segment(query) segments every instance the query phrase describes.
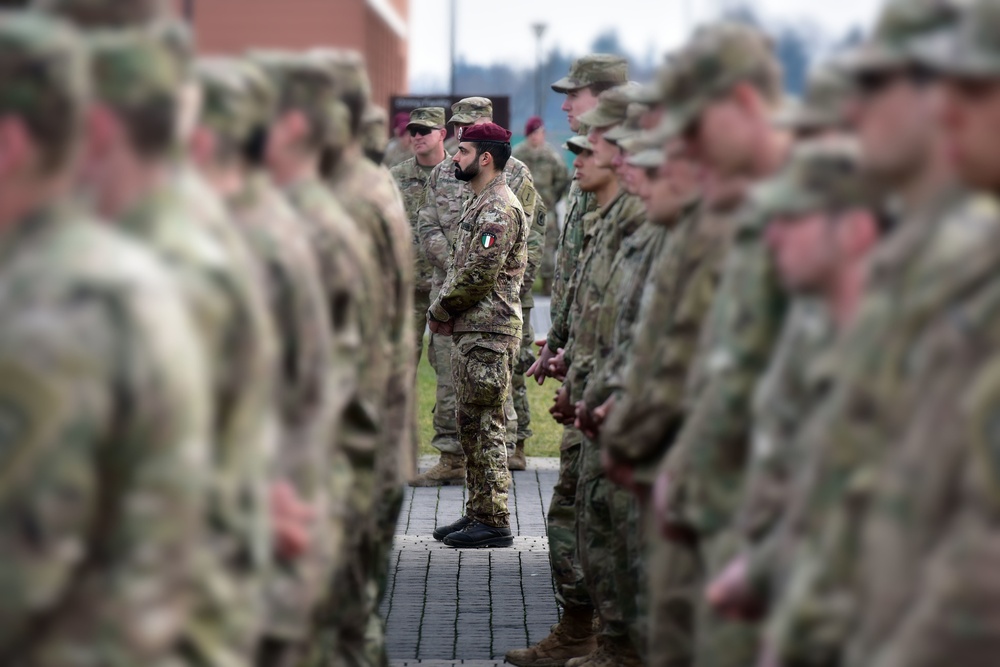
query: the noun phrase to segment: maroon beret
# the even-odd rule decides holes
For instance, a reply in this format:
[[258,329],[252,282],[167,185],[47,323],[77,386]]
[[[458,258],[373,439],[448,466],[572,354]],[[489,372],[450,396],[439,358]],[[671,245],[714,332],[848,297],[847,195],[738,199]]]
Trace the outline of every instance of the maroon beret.
[[484,123],[486,124],[475,125],[463,129],[461,140],[463,142],[488,142],[509,143],[512,133],[509,131],[494,123]]
[[544,126],[542,118],[538,116],[532,116],[527,122],[525,128],[525,136],[529,136]]
[[402,132],[405,130],[409,122],[410,116],[410,112],[398,112],[394,117],[394,124],[393,126],[397,131]]

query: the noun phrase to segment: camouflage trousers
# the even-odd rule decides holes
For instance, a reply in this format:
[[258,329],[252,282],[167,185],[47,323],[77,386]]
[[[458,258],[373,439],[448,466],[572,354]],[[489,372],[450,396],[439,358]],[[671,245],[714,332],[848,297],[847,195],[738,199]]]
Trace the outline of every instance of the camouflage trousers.
[[[414,303],[413,322],[415,338],[415,347],[416,353],[414,366],[413,383],[415,396],[418,369],[422,355],[425,342],[426,324],[426,314],[431,302],[429,292],[414,291]],[[413,450],[413,462],[417,461],[419,457],[420,445],[419,434],[418,413],[415,399],[410,421],[411,439]],[[428,357],[432,351],[428,349]]]
[[631,639],[638,634],[638,576],[635,566],[638,560],[638,529],[634,507],[637,503],[634,495],[609,481],[600,472],[600,445],[585,437],[581,449],[581,477],[577,489],[577,541],[580,565],[591,601],[601,619],[602,633],[608,636]]
[[[703,595],[697,595],[695,663],[698,667],[737,667],[753,664],[760,648],[760,625],[728,620],[715,614],[707,604]],[[739,553],[742,541],[738,531],[729,528],[699,542],[704,575],[698,589],[703,588],[714,573],[720,572],[730,560]]]
[[695,609],[702,592],[703,582],[700,559],[693,543],[666,540],[660,534],[651,512],[643,512],[642,524],[645,535],[641,571],[646,573],[647,581],[640,589],[640,614],[645,617],[646,642],[638,647],[645,663],[650,667],[691,667],[694,659]]
[[466,483],[468,491],[465,516],[493,527],[509,527],[509,513],[507,504],[510,474],[507,468],[506,434],[508,422],[504,407],[509,400],[511,379],[519,344],[518,338],[500,334],[478,333],[462,333],[454,336],[454,348],[452,364],[457,397],[457,421],[461,446],[466,458]]
[[565,427],[561,444],[559,477],[554,488],[547,516],[550,564],[558,603],[564,608],[593,608],[580,564],[577,540],[577,520],[576,503],[583,435],[572,427]]
[[530,322],[531,309],[526,307],[523,311],[523,328],[520,349],[512,378],[512,385],[513,405],[516,416],[516,443],[522,443],[532,437],[530,404],[528,398],[525,374],[535,360],[533,352],[534,346],[534,330]]
[[549,209],[550,212],[545,234],[542,260],[539,269],[539,274],[543,281],[550,283],[554,277],[556,257],[561,229],[558,223],[554,207]]
[[[456,395],[452,367],[452,357],[454,345],[452,337],[431,334],[428,349],[428,360],[436,375],[436,391],[433,418],[434,434],[431,445],[442,453],[463,454],[459,440],[456,419]],[[437,289],[431,293],[431,300],[436,299]]]

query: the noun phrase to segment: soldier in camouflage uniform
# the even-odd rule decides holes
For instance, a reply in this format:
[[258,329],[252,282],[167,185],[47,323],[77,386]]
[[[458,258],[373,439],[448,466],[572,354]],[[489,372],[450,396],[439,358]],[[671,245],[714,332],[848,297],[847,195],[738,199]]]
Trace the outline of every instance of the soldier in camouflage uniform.
[[202,346],[175,279],[150,251],[114,232],[107,223],[90,222],[70,202],[89,92],[86,53],[80,38],[62,24],[29,14],[0,13],[0,128],[6,140],[17,137],[22,149],[7,156],[0,197],[5,203],[0,258],[0,407],[4,455],[4,490],[1,504],[5,599],[0,617],[0,660],[3,664],[71,667],[100,664],[171,664],[169,656],[188,618],[189,603],[197,593],[198,546],[204,537],[212,420],[211,382]]
[[506,417],[504,410],[519,345],[522,324],[520,294],[527,263],[527,222],[523,209],[509,186],[504,168],[510,155],[510,131],[488,122],[466,129],[454,161],[458,178],[470,184],[474,197],[460,218],[454,261],[440,292],[427,313],[431,332],[455,337],[453,364],[457,394],[457,417],[460,439],[466,459],[468,496],[465,515],[455,523],[434,530],[434,537],[455,548],[513,546],[506,496],[510,482],[505,441]]
[[[434,270],[432,297],[435,297],[452,261],[458,221],[464,208],[472,198],[471,190],[455,177],[454,168],[443,162],[430,175],[423,205],[418,216],[418,231],[423,249]],[[451,434],[457,432],[452,418],[455,389],[451,383],[452,375],[449,368],[452,342],[446,337],[432,336],[429,358],[437,373],[437,403],[435,409],[435,439],[430,443],[442,452],[440,461],[430,470],[417,477],[411,486],[435,486],[462,483],[466,477],[460,446]],[[537,199],[531,175],[523,163],[511,157],[505,168],[508,184],[521,203],[529,224],[529,262],[522,288],[521,306],[529,310],[524,314],[525,330],[521,334],[523,339],[534,337],[530,327],[530,309],[533,304],[531,285],[540,262],[543,243],[544,216],[536,214]],[[508,460],[515,470],[524,470],[524,440],[529,436],[530,412],[527,405],[526,387],[515,377],[524,374],[515,372],[514,386],[505,408],[508,418]],[[493,110],[491,100],[476,97],[464,99],[453,105],[451,122],[458,130],[472,125],[491,122]],[[525,364],[519,359],[519,368]]]
[[[235,222],[267,276],[269,306],[277,328],[281,368],[278,391],[282,432],[276,459],[278,474],[291,483],[296,503],[305,503],[304,511],[315,516],[308,534],[301,534],[299,543],[277,549],[278,566],[274,569],[266,587],[265,631],[256,661],[261,667],[291,665],[301,653],[310,628],[309,620],[342,544],[344,525],[327,523],[331,491],[319,471],[329,469],[336,451],[333,408],[345,404],[332,395],[345,389],[332,371],[333,346],[325,296],[315,254],[304,222],[274,185],[265,169],[263,145],[257,139],[271,122],[276,108],[276,91],[263,71],[248,63],[218,58],[200,61],[198,70],[204,97],[201,120],[192,142],[192,152],[208,179],[227,202]],[[291,495],[282,488],[280,495]]]
[[[226,660],[249,660],[255,647],[261,619],[261,585],[271,557],[272,538],[268,525],[267,478],[274,441],[272,390],[275,376],[273,332],[262,294],[257,291],[256,274],[246,272],[245,255],[231,255],[214,229],[209,229],[192,213],[174,176],[172,159],[179,92],[185,74],[160,40],[149,31],[96,32],[91,40],[97,100],[90,112],[95,136],[82,177],[101,214],[118,220],[120,228],[151,246],[175,271],[200,331],[211,366],[216,414],[213,436],[212,497],[205,520],[212,530],[204,565],[197,572],[202,585],[180,650],[195,664],[226,664]],[[284,519],[275,525],[289,527]]]
[[[427,183],[434,167],[443,162],[450,162],[449,157],[443,146],[445,131],[445,109],[439,108],[416,108],[410,115],[410,122],[406,129],[413,143],[414,156],[393,167],[390,171],[402,194],[413,241],[413,255],[415,259],[415,282],[413,320],[416,349],[416,364],[419,364],[423,349],[426,326],[426,312],[430,305],[433,275],[433,268],[422,249],[417,231],[419,209],[423,206]],[[414,462],[419,448],[416,414],[414,409],[412,428],[414,452]]]
[[350,590],[361,584],[356,598],[359,609],[331,597],[319,619],[320,629],[334,643],[321,648],[326,662],[344,660],[354,664],[379,664],[385,661],[384,630],[377,606],[385,590],[392,541],[403,498],[403,485],[415,467],[410,439],[414,362],[412,318],[414,280],[411,235],[400,193],[388,171],[363,157],[358,134],[363,113],[370,101],[370,84],[363,62],[357,54],[318,50],[308,55],[332,76],[334,97],[348,109],[347,141],[328,148],[324,166],[327,185],[353,218],[371,252],[369,259],[379,270],[380,292],[367,304],[383,325],[367,341],[375,346],[377,359],[386,369],[380,411],[384,416],[384,426],[371,468],[364,476],[371,475],[371,534],[365,535],[369,519],[358,522],[357,548],[353,549],[342,577],[335,577],[330,589],[340,594],[346,585],[344,578],[353,580]]
[[[705,571],[715,571],[733,555],[736,538],[730,526],[746,460],[750,394],[770,355],[785,309],[785,300],[774,278],[771,262],[762,240],[762,225],[750,216],[737,217],[742,202],[741,183],[766,176],[782,166],[792,139],[771,127],[770,114],[782,99],[780,70],[769,41],[755,29],[722,22],[699,31],[675,60],[677,68],[663,134],[666,138],[683,134],[686,146],[711,171],[711,216],[733,231],[735,241],[726,259],[726,273],[702,335],[683,403],[691,403],[683,422],[664,421],[665,412],[651,414],[655,427],[652,453],[671,451],[664,463],[674,472],[661,475],[654,496],[661,509],[668,503],[662,498],[669,489],[671,516],[682,517],[670,525],[687,538],[696,540]],[[757,651],[754,628],[717,617],[698,599],[699,611],[695,650],[696,662],[708,666],[746,664]],[[649,439],[621,443],[622,449],[649,445]],[[734,141],[730,134],[739,127],[747,141]]]
[[556,215],[556,206],[563,197],[572,180],[562,154],[546,142],[545,129],[541,118],[533,117],[526,123],[525,140],[514,149],[513,156],[524,163],[532,175],[536,189],[549,213],[546,221],[543,257],[539,269],[539,274],[542,279],[542,292],[547,295],[551,294],[552,279],[555,267],[554,263],[559,237],[559,227]]
[[857,146],[852,140],[828,138],[800,144],[786,168],[776,177],[754,188],[749,198],[755,214],[769,221],[766,238],[783,286],[794,297],[780,339],[766,374],[757,387],[754,406],[753,449],[737,523],[754,556],[741,556],[732,562],[708,589],[709,599],[718,610],[733,616],[752,617],[766,606],[773,584],[766,576],[777,554],[773,553],[774,537],[794,480],[800,476],[803,453],[797,450],[800,428],[829,390],[831,370],[827,353],[839,328],[844,328],[852,315],[842,304],[856,302],[861,293],[867,255],[879,238],[878,222],[867,208],[873,199],[865,186],[866,175],[860,169]]
[[849,107],[857,91],[854,81],[845,71],[840,62],[830,62],[819,66],[810,73],[805,92],[801,100],[790,100],[775,117],[774,122],[776,126],[792,131],[799,141],[849,132]]
[[[567,402],[562,419],[567,422],[560,445],[560,476],[554,490],[547,517],[551,569],[556,587],[556,599],[563,609],[561,620],[548,636],[532,647],[508,651],[506,658],[510,663],[524,666],[554,664],[563,664],[570,659],[587,655],[596,650],[593,622],[594,611],[579,564],[575,508],[582,434],[570,423],[576,420]],[[582,219],[597,208],[592,195],[582,193],[574,181],[567,196],[568,210],[558,244],[551,302],[552,328],[536,362],[527,372],[541,384],[546,377],[556,377],[548,365],[566,344],[568,337],[568,310],[572,299],[569,283],[578,262],[582,245]],[[585,135],[588,129],[579,123],[578,117],[596,106],[599,93],[628,81],[628,63],[623,57],[601,54],[591,54],[574,61],[568,76],[552,84],[553,91],[566,95],[565,109],[572,130]]]
[[409,114],[405,112],[399,112],[393,119],[393,138],[389,143],[382,161],[383,165],[390,169],[400,163],[412,157],[412,144],[410,136],[406,131],[406,127],[409,121]]

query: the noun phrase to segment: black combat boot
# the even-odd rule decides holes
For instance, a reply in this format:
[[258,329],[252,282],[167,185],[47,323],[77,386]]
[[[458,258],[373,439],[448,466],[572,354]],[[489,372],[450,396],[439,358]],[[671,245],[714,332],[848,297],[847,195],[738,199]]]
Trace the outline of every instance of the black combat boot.
[[449,534],[460,531],[473,521],[467,517],[463,517],[452,524],[436,528],[433,532],[433,536],[435,540],[440,541],[444,540]]
[[513,535],[508,527],[499,528],[490,526],[474,520],[470,521],[461,531],[451,533],[444,540],[444,544],[454,548],[512,547],[513,543]]

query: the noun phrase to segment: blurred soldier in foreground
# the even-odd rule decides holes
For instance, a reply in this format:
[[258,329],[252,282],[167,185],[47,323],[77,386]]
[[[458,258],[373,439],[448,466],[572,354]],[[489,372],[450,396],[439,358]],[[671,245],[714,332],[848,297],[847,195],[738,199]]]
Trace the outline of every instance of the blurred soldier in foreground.
[[[433,270],[421,246],[417,228],[419,211],[423,204],[428,179],[434,168],[451,157],[444,151],[445,121],[445,109],[440,107],[415,109],[410,115],[410,121],[406,129],[412,140],[414,156],[394,167],[390,171],[402,194],[413,242],[413,255],[415,259],[415,282],[413,320],[416,350],[415,364],[419,364],[423,349],[426,326],[426,313],[431,301]],[[411,414],[412,424],[411,432],[415,463],[419,449],[416,409]]]
[[100,664],[165,665],[187,623],[190,606],[198,591],[210,460],[211,384],[203,349],[175,280],[151,253],[112,231],[107,223],[90,222],[70,204],[89,92],[86,53],[79,38],[64,26],[35,15],[0,13],[0,151],[5,156],[0,171],[0,314],[0,408],[4,456],[0,543],[5,559],[2,578],[5,597],[0,614],[0,662],[6,665],[69,667]]
[[347,107],[349,123],[346,142],[327,146],[324,168],[327,184],[357,224],[380,273],[379,294],[367,303],[381,324],[369,339],[385,372],[380,410],[384,425],[371,470],[363,470],[354,492],[362,495],[366,486],[371,494],[358,496],[356,508],[364,510],[364,502],[371,505],[357,517],[357,530],[343,572],[334,578],[331,591],[352,601],[344,605],[342,599],[330,599],[319,619],[321,633],[337,633],[336,648],[324,647],[328,661],[332,656],[358,664],[381,664],[385,659],[383,622],[378,616],[378,604],[385,590],[389,555],[403,496],[403,485],[415,468],[411,438],[414,352],[412,327],[413,285],[412,239],[401,196],[389,172],[363,157],[359,134],[363,114],[370,101],[370,83],[360,55],[319,50],[309,55],[332,76],[334,99]]
[[[446,162],[432,170],[419,217],[418,231],[423,249],[434,268],[434,285],[439,288],[453,260],[453,248],[458,229],[458,222],[465,207],[472,198],[472,190],[456,177],[455,170]],[[453,421],[455,393],[450,365],[452,341],[446,337],[432,337],[433,355],[431,359],[438,377],[435,416],[435,439],[431,444],[442,452],[439,463],[412,481],[411,486],[435,486],[464,483],[465,478],[463,454],[454,434],[458,432]],[[541,256],[544,223],[540,227],[536,215],[537,198],[531,175],[523,163],[513,158],[506,163],[505,172],[508,185],[518,198],[529,221],[529,261],[524,284],[532,281]],[[527,404],[526,389],[515,387],[505,408],[508,416],[508,463],[516,470],[524,470],[524,440],[530,436],[530,411]],[[459,132],[470,126],[492,122],[493,103],[484,97],[466,98],[453,105],[451,122]],[[530,288],[522,285],[521,306],[529,309],[533,303]],[[529,314],[524,316],[526,328],[530,329]]]
[[372,102],[365,111],[361,131],[363,149],[366,157],[376,164],[382,164],[386,153],[388,142],[388,115],[384,108]]
[[[272,390],[274,377],[273,334],[256,274],[246,272],[248,254],[237,235],[239,256],[221,243],[223,231],[205,226],[175,176],[173,156],[181,86],[186,74],[156,35],[146,31],[96,32],[92,38],[93,68],[98,99],[90,111],[87,161],[81,175],[100,213],[119,222],[122,229],[149,244],[174,269],[201,332],[211,366],[215,407],[212,499],[205,521],[212,527],[211,556],[198,573],[204,580],[193,620],[186,629],[184,649],[197,664],[224,664],[225,660],[249,660],[255,648],[261,617],[261,586],[271,555],[271,535],[268,525],[266,478],[274,445]],[[279,510],[276,526],[282,536],[306,520]]]
[[310,529],[277,544],[276,565],[266,585],[265,628],[256,663],[261,667],[290,665],[302,654],[309,629],[309,620],[342,541],[343,525],[333,532],[325,518],[331,493],[321,472],[330,468],[335,446],[333,409],[345,403],[332,395],[346,389],[333,383],[330,324],[316,259],[305,225],[274,185],[265,169],[262,136],[275,114],[276,92],[263,71],[246,62],[222,59],[200,61],[198,70],[205,100],[199,125],[192,138],[192,155],[233,214],[233,219],[265,273],[270,310],[277,328],[281,363],[278,390],[282,431],[276,458],[277,474],[293,486],[275,489],[281,503],[311,519]]
[[[550,635],[534,646],[507,652],[507,660],[523,667],[534,665],[561,664],[572,658],[586,656],[596,648],[593,623],[594,611],[579,564],[577,545],[576,502],[582,435],[573,425],[566,425],[560,447],[560,474],[547,515],[550,560],[557,601],[563,608],[563,616]],[[578,264],[583,243],[582,217],[596,209],[595,197],[581,192],[575,182],[568,193],[568,211],[560,236],[554,275],[551,306],[552,324],[546,344],[542,347],[538,359],[526,372],[540,383],[547,377],[555,377],[548,365],[568,342],[569,309],[573,299],[570,282]],[[628,65],[623,57],[592,53],[575,61],[568,75],[552,85],[553,90],[567,96],[563,105],[571,130],[585,135],[588,130],[579,123],[579,116],[594,108],[599,94],[628,80]]]
[[455,548],[513,546],[507,501],[510,474],[507,468],[505,440],[506,419],[503,407],[508,394],[522,327],[519,295],[527,261],[525,213],[508,185],[504,169],[510,154],[510,132],[490,122],[466,129],[454,160],[459,180],[469,183],[474,195],[460,221],[454,261],[439,294],[428,311],[429,328],[436,334],[455,337],[453,366],[458,390],[457,412],[460,440],[466,458],[468,496],[465,515],[455,523],[434,530],[434,537]]
[[565,194],[571,180],[567,167],[562,154],[546,142],[545,128],[541,117],[534,116],[527,121],[525,128],[525,140],[514,149],[513,156],[523,162],[531,173],[536,189],[548,212],[545,228],[544,248],[539,273],[543,280],[542,294],[550,295],[554,269],[555,254],[558,246],[559,228],[555,207]]

